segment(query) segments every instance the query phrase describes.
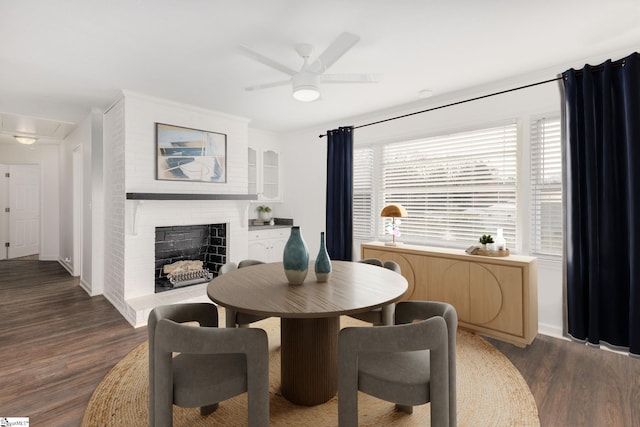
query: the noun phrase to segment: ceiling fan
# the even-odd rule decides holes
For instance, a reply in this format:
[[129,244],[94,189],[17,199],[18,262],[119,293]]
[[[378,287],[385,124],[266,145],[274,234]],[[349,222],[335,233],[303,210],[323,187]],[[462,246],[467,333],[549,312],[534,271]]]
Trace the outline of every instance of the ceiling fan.
[[360,40],[359,36],[343,31],[334,42],[311,63],[309,61],[314,47],[309,44],[298,44],[294,46],[295,50],[303,59],[303,65],[299,71],[290,68],[261,54],[256,52],[245,46],[239,46],[239,51],[248,57],[277,70],[289,75],[289,79],[245,87],[246,91],[251,91],[292,84],[294,98],[301,101],[308,102],[314,101],[320,97],[319,83],[374,83],[378,82],[377,76],[370,74],[323,74],[330,67]]

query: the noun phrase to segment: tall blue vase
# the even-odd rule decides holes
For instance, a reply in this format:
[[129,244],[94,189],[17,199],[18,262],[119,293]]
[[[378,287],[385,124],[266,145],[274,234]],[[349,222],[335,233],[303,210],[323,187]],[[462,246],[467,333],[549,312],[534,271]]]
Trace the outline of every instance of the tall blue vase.
[[326,247],[325,238],[325,233],[321,231],[320,240],[320,247],[318,255],[315,262],[315,272],[316,278],[318,282],[327,282],[331,274],[332,268],[331,261],[328,254]]
[[283,259],[285,274],[290,284],[295,285],[303,284],[307,274],[309,265],[309,255],[307,247],[301,234],[299,226],[293,226],[291,229],[291,234],[284,248]]

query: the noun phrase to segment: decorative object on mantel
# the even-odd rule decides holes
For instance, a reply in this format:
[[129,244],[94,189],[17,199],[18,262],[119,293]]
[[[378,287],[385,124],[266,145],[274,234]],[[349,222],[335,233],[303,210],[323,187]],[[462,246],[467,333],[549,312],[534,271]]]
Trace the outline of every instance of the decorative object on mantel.
[[385,230],[392,235],[392,241],[385,244],[392,246],[396,246],[396,242],[395,240],[396,236],[400,236],[399,225],[401,224],[401,220],[397,219],[398,218],[407,216],[407,212],[405,208],[400,204],[388,204],[382,209],[380,217],[388,217],[392,218],[391,222],[385,226]]
[[256,208],[258,212],[259,218],[264,221],[270,221],[272,217],[272,210],[269,206],[265,205],[261,205]]
[[157,151],[156,180],[191,181],[219,183],[226,183],[226,134],[186,128],[178,126],[156,123],[156,147]]
[[331,261],[328,254],[326,247],[325,238],[325,233],[321,231],[320,238],[320,247],[318,255],[315,262],[315,272],[316,278],[318,282],[327,282],[331,274],[332,268]]
[[285,246],[283,256],[283,261],[285,274],[290,284],[295,285],[299,285],[303,283],[307,275],[309,264],[309,253],[305,242],[301,234],[299,226],[293,226],[291,229],[291,234]]

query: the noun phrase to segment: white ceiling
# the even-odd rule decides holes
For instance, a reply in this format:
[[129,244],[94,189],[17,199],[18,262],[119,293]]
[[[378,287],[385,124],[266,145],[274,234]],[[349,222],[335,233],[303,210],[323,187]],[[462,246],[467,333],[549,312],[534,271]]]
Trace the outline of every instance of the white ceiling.
[[[415,102],[421,89],[429,89],[437,96],[557,66],[556,74],[571,66],[581,67],[585,58],[609,58],[611,53],[632,52],[640,48],[640,1],[606,0],[510,0],[267,0],[119,0],[97,1],[75,0],[0,0],[0,113],[49,119],[73,124],[83,119],[92,108],[107,108],[123,89],[250,118],[252,127],[277,131],[288,131]],[[356,34],[362,39],[328,70],[332,73],[374,73],[382,76],[378,84],[324,84],[320,101],[303,104],[292,99],[289,85],[247,93],[242,87],[284,79],[286,75],[241,55],[235,48],[242,44],[296,70],[303,64],[292,47],[297,43],[313,43],[317,56],[344,30]]]

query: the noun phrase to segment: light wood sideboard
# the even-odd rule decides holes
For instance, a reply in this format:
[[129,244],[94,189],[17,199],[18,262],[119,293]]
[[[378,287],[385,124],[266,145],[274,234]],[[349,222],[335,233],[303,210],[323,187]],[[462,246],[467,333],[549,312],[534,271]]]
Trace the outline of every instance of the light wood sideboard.
[[403,275],[410,285],[403,299],[442,301],[452,304],[457,310],[460,327],[523,347],[531,343],[536,336],[538,327],[537,282],[537,262],[535,257],[512,255],[505,257],[494,257],[471,255],[462,250],[402,244],[393,247],[380,242],[361,244],[361,257],[395,261],[400,265]]

